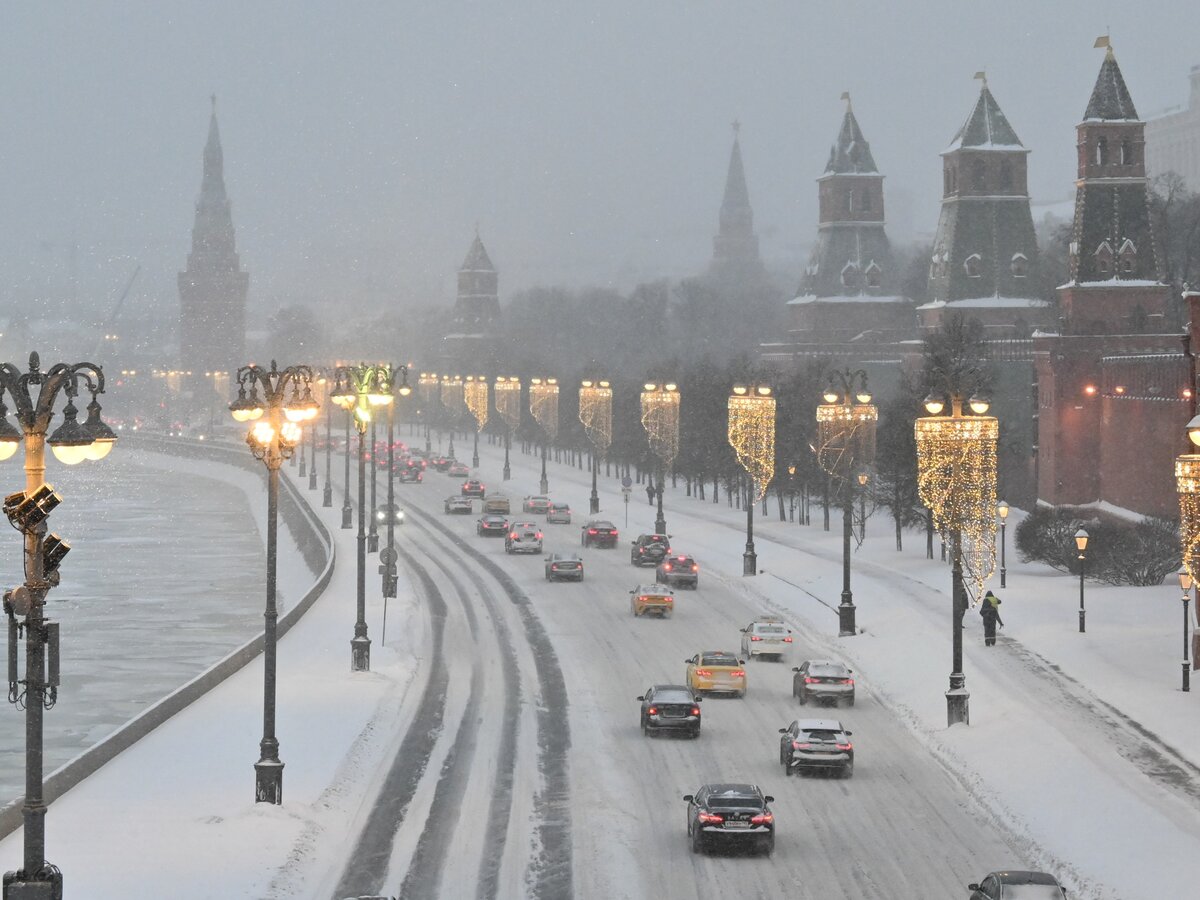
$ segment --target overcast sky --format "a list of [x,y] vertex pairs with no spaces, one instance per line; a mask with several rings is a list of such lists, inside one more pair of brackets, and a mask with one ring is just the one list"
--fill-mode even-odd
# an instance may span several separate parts
[[1189,67],[1200,62],[1200,4],[1178,0],[1035,0],[868,2],[849,0],[660,0],[456,2],[104,2],[6,3],[0,11],[0,211],[0,311],[33,294],[69,295],[71,246],[78,245],[79,300],[84,309],[105,309],[139,263],[143,268],[131,299],[176,304],[175,274],[186,264],[211,92],[216,95],[238,243],[255,308],[326,301],[453,301],[453,274],[466,254],[476,223],[501,276],[501,295],[535,284],[614,284],[700,272],[709,260],[735,118],[740,120],[747,179],[764,256],[778,268],[797,271],[816,230],[816,187],[849,92],[885,181],[891,233],[898,241],[934,231],[941,183],[939,155],[975,103],[979,68],[1027,148],[1034,202],[1066,199],[1074,177],[1074,135],[1103,57],[1092,41],[1107,29],[1141,116],[1187,101]]

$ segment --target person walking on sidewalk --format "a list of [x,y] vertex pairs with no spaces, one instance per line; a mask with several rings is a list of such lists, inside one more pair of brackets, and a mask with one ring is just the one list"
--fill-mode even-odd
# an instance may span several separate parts
[[985,636],[985,646],[993,646],[996,642],[996,625],[1004,626],[1000,617],[998,608],[1001,601],[989,590],[982,601],[980,613],[983,619]]
[[648,482],[646,489],[649,504],[653,507],[655,500],[655,496],[656,490],[652,482]]

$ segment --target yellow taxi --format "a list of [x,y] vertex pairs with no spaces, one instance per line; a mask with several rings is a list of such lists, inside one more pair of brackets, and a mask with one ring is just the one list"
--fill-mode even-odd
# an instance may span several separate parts
[[638,585],[631,592],[631,609],[634,616],[639,617],[649,614],[656,615],[660,617],[669,617],[673,611],[674,598],[672,588],[661,585]]
[[686,661],[686,684],[697,694],[716,692],[731,693],[739,697],[745,697],[747,680],[743,661],[731,652],[719,650],[702,651]]

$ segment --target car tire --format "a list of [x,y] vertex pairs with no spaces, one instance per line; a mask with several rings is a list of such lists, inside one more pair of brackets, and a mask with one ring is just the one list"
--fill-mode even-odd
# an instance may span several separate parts
[[807,705],[808,699],[807,693],[802,687],[797,695],[798,701],[800,705]]
[[700,728],[696,727],[690,734],[690,738],[694,740],[700,738]]
[[773,835],[768,838],[763,840],[762,841],[759,848],[761,854],[769,857],[773,854],[774,848],[774,837]]
[[703,853],[704,849],[704,840],[702,832],[693,828],[691,831],[691,847],[693,855]]
[[850,762],[842,768],[840,775],[841,779],[850,779],[853,775],[853,762]]
[[848,706],[850,707],[854,707],[855,703],[855,699],[853,695],[851,695],[848,701]]
[[645,718],[643,717],[640,724],[641,731],[643,736],[648,736],[648,724]]
[[741,699],[745,698],[746,694],[746,689],[736,693],[735,696],[736,698]]

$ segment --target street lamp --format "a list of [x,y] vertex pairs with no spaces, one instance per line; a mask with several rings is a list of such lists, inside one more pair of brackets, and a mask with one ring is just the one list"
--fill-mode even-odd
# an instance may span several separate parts
[[[310,461],[308,490],[313,491],[318,490],[317,455],[317,439],[318,429],[317,416],[310,421]],[[314,377],[312,381],[314,399],[318,405],[328,408],[329,404],[326,403],[326,392],[327,380],[325,376],[314,369]],[[327,458],[327,471],[328,469],[328,456]]]
[[753,512],[755,504],[763,497],[774,475],[776,400],[769,385],[735,385],[728,400],[728,441],[735,451],[738,461],[750,477],[750,491],[747,500],[747,540],[743,558],[743,575],[757,575],[757,559],[753,539]]
[[489,415],[489,398],[488,383],[484,375],[466,376],[466,382],[464,386],[464,397],[465,403],[476,423],[472,464],[473,468],[478,469],[480,463],[478,451],[478,438],[482,428],[486,426]]
[[678,452],[679,437],[680,395],[677,385],[673,383],[660,383],[647,382],[640,396],[641,422],[647,434],[649,447],[658,460],[656,533],[666,534],[666,526],[663,510],[664,473],[671,465]]
[[600,511],[597,483],[599,460],[611,444],[612,436],[612,389],[609,381],[602,380],[582,380],[579,394],[579,418],[594,449],[592,457],[592,480],[589,510],[592,515]]
[[[394,529],[397,518],[397,511],[394,492],[394,462],[395,441],[394,430],[396,411],[396,403],[388,403],[387,497],[386,534],[387,544],[384,551],[380,553],[380,564],[379,571],[382,576],[382,595],[385,599],[397,597],[397,553],[394,540]],[[394,394],[403,397],[410,395],[411,389],[407,382],[407,366],[394,366],[389,380]],[[396,373],[401,376],[397,384]],[[386,614],[383,628],[386,628]]]
[[1000,584],[1001,589],[1006,588],[1006,522],[1010,509],[1006,502],[1000,501],[997,506],[996,510],[999,521],[1001,536]]
[[1178,576],[1182,594],[1181,598],[1183,606],[1183,649],[1182,672],[1182,691],[1190,692],[1190,670],[1191,666],[1189,658],[1190,630],[1190,622],[1188,609],[1193,583],[1192,577],[1185,566],[1179,571]]
[[843,537],[843,586],[839,608],[839,637],[856,635],[856,612],[851,587],[851,541],[853,534],[853,505],[856,489],[853,480],[858,480],[860,494],[869,480],[868,467],[874,462],[878,411],[872,403],[865,370],[833,371],[816,412],[818,430],[817,463],[830,479],[837,479],[842,493]]
[[914,426],[918,459],[918,486],[921,503],[930,509],[936,527],[944,536],[948,535],[952,552],[952,666],[949,689],[946,693],[948,724],[969,724],[969,697],[962,668],[962,623],[968,601],[964,577],[964,561],[977,593],[981,593],[984,580],[991,574],[995,561],[996,455],[999,431],[997,419],[985,415],[990,405],[983,397],[972,397],[968,402],[972,415],[964,415],[962,394],[950,393],[951,415],[940,415],[945,408],[945,399],[935,394],[928,397],[924,404],[930,416],[917,418]]
[[521,383],[519,378],[511,376],[498,376],[495,380],[493,391],[496,409],[506,426],[504,439],[505,457],[503,472],[503,481],[511,480],[510,458],[511,434],[520,424],[521,412]]
[[440,398],[442,406],[447,410],[450,428],[450,434],[448,448],[448,454],[451,459],[455,458],[454,441],[454,431],[464,411],[463,379],[457,375],[441,375]]
[[542,444],[541,463],[541,473],[538,491],[544,496],[548,491],[548,483],[546,466],[548,444],[556,438],[558,426],[558,410],[559,388],[556,378],[534,378],[530,379],[530,413],[546,435]]
[[365,434],[377,407],[393,403],[391,368],[386,365],[371,365],[366,363],[355,366],[340,366],[335,370],[336,383],[330,399],[346,411],[353,420],[358,434],[358,518],[357,553],[357,617],[352,642],[352,671],[368,671],[370,667],[370,643],[365,615],[365,567],[366,545],[365,510],[366,503],[365,476]]
[[[1187,605],[1190,586],[1197,585],[1197,553],[1200,548],[1200,454],[1190,453],[1176,456],[1175,471],[1177,492],[1179,496],[1180,512],[1181,553],[1184,570],[1179,579],[1184,592],[1184,649],[1183,678],[1184,690],[1189,690],[1188,637],[1189,623],[1187,616]],[[1186,426],[1187,435],[1191,444],[1200,446],[1200,416],[1195,416]],[[1183,581],[1184,572],[1189,576],[1189,584],[1185,585]]]
[[420,413],[425,425],[425,449],[427,459],[431,454],[431,428],[434,411],[434,405],[438,398],[439,376],[435,373],[423,372],[419,374],[418,385],[421,404]]
[[1088,544],[1089,536],[1087,531],[1081,527],[1074,533],[1074,539],[1078,552],[1080,582],[1079,607],[1079,633],[1085,633],[1085,626],[1084,584],[1085,566],[1085,552]]
[[[43,616],[48,589],[59,583],[58,566],[70,548],[67,542],[47,531],[47,517],[62,499],[44,480],[46,444],[60,462],[68,465],[104,458],[111,450],[117,436],[102,420],[97,396],[104,392],[105,382],[101,366],[86,362],[71,364],[59,363],[42,372],[38,353],[30,353],[28,373],[7,362],[0,365],[0,460],[10,459],[23,446],[26,490],[6,496],[3,511],[23,536],[25,583],[4,595],[4,610],[8,618],[9,701],[25,711],[26,739],[25,793],[22,808],[23,832],[23,868],[3,875],[3,897],[62,898],[62,873],[45,859],[45,806],[43,794],[43,713],[55,705],[59,681],[58,624]],[[91,394],[86,422],[78,424],[75,401],[81,387]],[[67,398],[61,425],[47,437],[56,399],[64,392]],[[26,641],[25,679],[17,679],[17,645],[22,633]],[[6,391],[12,399],[20,429],[10,423],[3,397]],[[30,393],[33,386],[38,386],[36,400]]]
[[279,758],[279,742],[275,734],[277,611],[277,548],[279,469],[284,461],[293,456],[295,448],[302,440],[304,424],[315,420],[320,408],[312,394],[313,371],[306,365],[288,367],[280,371],[273,359],[269,370],[253,365],[244,366],[237,371],[238,398],[228,406],[236,422],[254,422],[245,438],[253,455],[267,466],[268,474],[267,565],[264,641],[264,699],[263,734],[260,744],[260,759],[255,765],[255,802],[282,803],[282,772],[284,765]]

